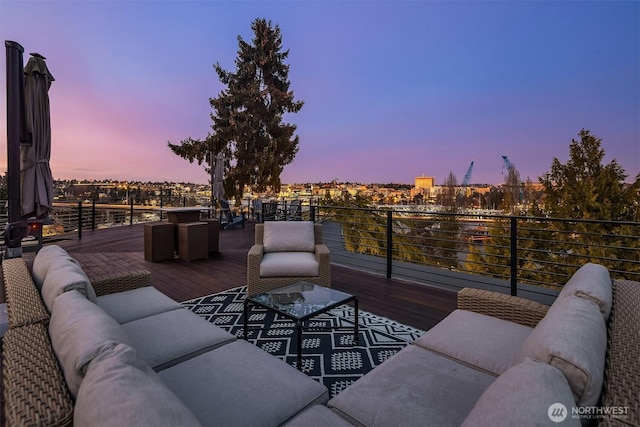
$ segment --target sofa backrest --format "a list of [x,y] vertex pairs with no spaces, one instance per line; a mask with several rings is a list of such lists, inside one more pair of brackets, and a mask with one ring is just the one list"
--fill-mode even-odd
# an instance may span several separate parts
[[587,263],[578,269],[567,282],[563,287],[556,301],[560,301],[565,298],[575,296],[590,300],[597,304],[603,316],[605,321],[607,321],[611,310],[612,300],[612,281],[608,269],[601,265],[593,263]]
[[569,280],[542,320],[536,326],[531,334],[525,341],[514,359],[513,364],[519,363],[529,357],[550,364],[563,372],[571,388],[578,406],[595,406],[600,398],[604,377],[605,356],[607,347],[607,330],[606,323],[611,310],[612,298],[612,283],[608,270],[600,265],[589,263],[581,267]]
[[56,245],[47,245],[38,252],[33,262],[32,271],[34,281],[41,293],[43,301],[49,312],[52,312],[54,301],[56,297],[67,291],[76,290],[91,301],[95,303],[97,300],[96,294],[87,275],[82,269],[79,263],[62,248]]
[[607,332],[605,323],[597,305],[593,301],[573,296],[559,301],[550,308],[547,314],[538,324],[524,342],[514,359],[513,364],[518,364],[528,357],[551,365],[563,372],[571,388],[578,406],[595,406],[600,396],[603,382],[604,365],[607,343]]

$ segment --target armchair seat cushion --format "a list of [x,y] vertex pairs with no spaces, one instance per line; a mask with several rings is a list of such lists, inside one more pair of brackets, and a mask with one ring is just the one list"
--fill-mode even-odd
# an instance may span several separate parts
[[308,276],[319,276],[319,263],[316,256],[313,252],[274,252],[264,254],[260,267],[260,277],[285,277]]

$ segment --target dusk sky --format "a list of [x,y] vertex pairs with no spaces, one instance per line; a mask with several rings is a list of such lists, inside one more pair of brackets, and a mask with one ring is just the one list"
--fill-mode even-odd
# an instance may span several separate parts
[[[471,160],[475,162],[471,183],[503,183],[503,154],[518,168],[522,179],[538,177],[549,170],[554,157],[565,163],[569,155],[569,144],[583,127],[602,139],[607,163],[615,157],[632,180],[640,171],[640,1],[196,1],[0,1],[0,37],[23,45],[25,66],[32,51],[44,55],[55,80],[50,91],[52,118],[52,170],[55,179],[110,179],[207,183],[208,176],[202,167],[175,156],[166,145],[185,138],[205,138],[211,127],[209,97],[216,97],[223,88],[212,67],[218,61],[226,70],[234,70],[239,35],[251,42],[250,23],[256,18],[265,18],[280,26],[284,48],[289,50],[291,91],[306,103],[300,113],[285,118],[298,126],[299,152],[281,176],[283,183],[346,181],[366,183],[413,183],[416,176],[434,176],[441,185],[451,170],[461,183]],[[0,171],[6,171],[6,56],[0,55],[1,132]]]

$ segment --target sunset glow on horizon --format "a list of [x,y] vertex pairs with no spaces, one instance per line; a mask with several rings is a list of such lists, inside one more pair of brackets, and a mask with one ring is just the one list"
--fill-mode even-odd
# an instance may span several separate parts
[[[211,127],[209,98],[217,96],[223,88],[212,67],[218,61],[226,70],[233,70],[238,47],[237,36],[251,42],[250,22],[260,16],[280,26],[284,48],[289,50],[291,90],[305,104],[300,113],[284,118],[298,127],[299,153],[281,176],[283,183],[328,182],[332,180],[369,183],[412,183],[416,175],[434,176],[439,185],[452,170],[460,183],[471,161],[475,161],[471,183],[499,184],[504,181],[502,155],[506,155],[524,178],[536,179],[550,169],[554,156],[564,163],[569,158],[569,145],[583,127],[602,140],[607,162],[615,158],[632,180],[640,171],[640,1],[599,2],[407,1],[115,1],[0,1],[0,37],[23,45],[25,65],[31,51],[43,54],[55,79],[50,90],[52,138],[51,168],[55,179],[103,179],[207,183],[208,176],[202,167],[175,156],[166,145],[185,138],[205,138]],[[6,170],[6,83],[1,83],[0,128],[4,148],[0,152],[0,174]],[[0,69],[5,82],[6,58],[2,55]]]

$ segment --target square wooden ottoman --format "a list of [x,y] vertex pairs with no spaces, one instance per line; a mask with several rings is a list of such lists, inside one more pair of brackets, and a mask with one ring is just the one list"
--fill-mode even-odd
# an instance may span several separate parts
[[208,252],[210,253],[219,251],[219,239],[220,223],[218,219],[213,218],[203,219],[200,221],[207,223],[208,227]]
[[172,259],[174,258],[174,224],[167,222],[155,222],[144,224],[144,254],[145,260],[153,262]]
[[208,224],[204,222],[193,222],[189,223],[182,223],[178,224],[178,255],[180,259],[187,261],[199,260],[208,258]]

